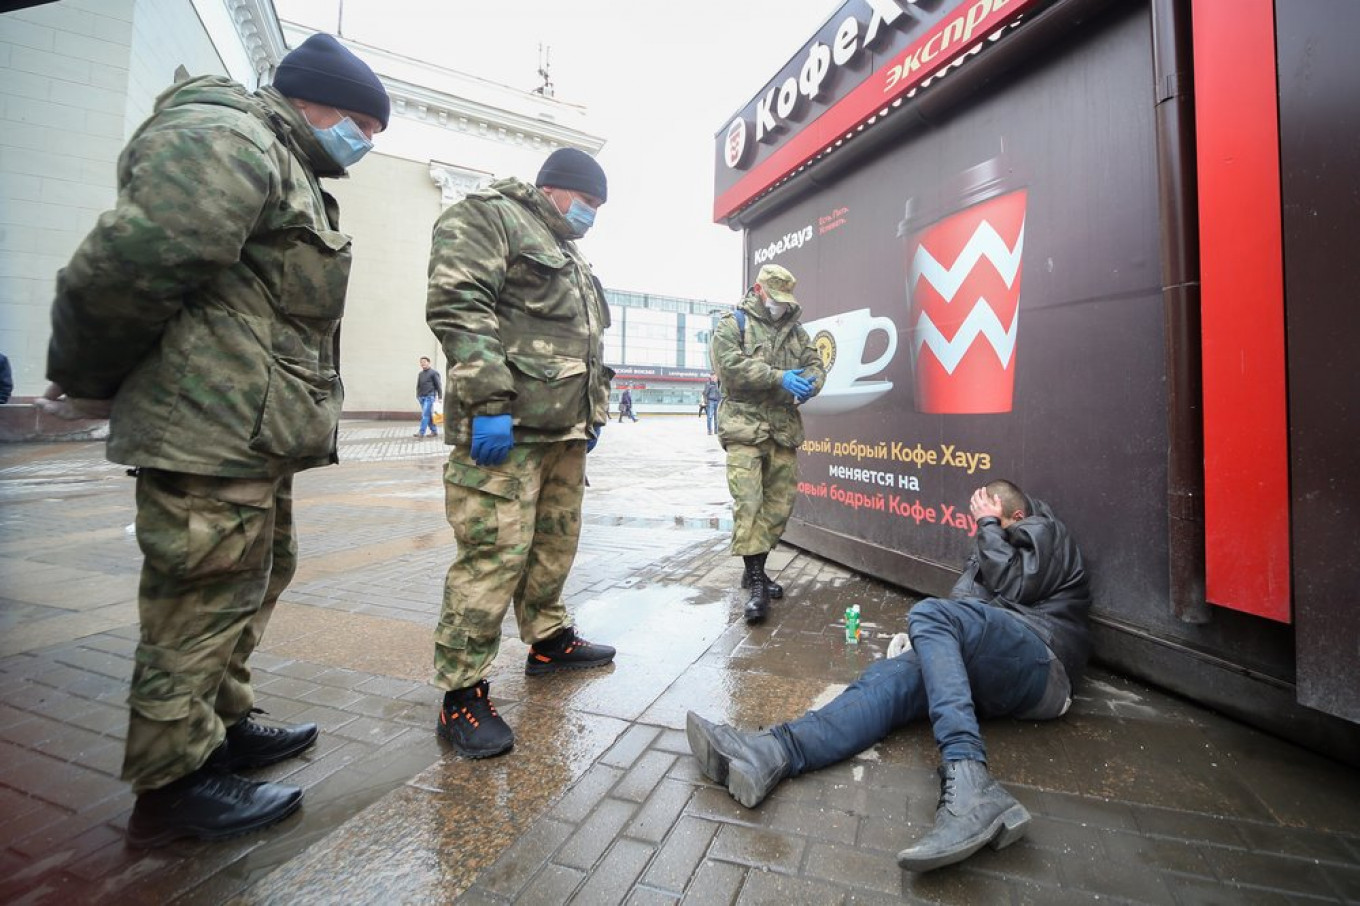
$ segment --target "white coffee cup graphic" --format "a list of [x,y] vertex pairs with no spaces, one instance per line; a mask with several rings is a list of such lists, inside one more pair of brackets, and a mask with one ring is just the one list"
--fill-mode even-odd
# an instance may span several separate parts
[[[891,318],[873,315],[869,308],[861,308],[808,322],[803,325],[821,357],[827,376],[821,392],[802,407],[804,412],[828,414],[850,411],[871,403],[893,388],[890,380],[868,380],[883,370],[891,361],[897,350],[897,329]],[[870,337],[881,331],[886,335],[886,348],[873,360],[866,362],[864,356]]]

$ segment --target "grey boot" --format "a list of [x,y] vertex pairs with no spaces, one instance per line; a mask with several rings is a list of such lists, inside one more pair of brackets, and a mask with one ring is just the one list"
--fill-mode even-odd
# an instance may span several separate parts
[[1027,810],[1003,789],[990,775],[984,762],[973,760],[950,761],[940,767],[941,791],[934,828],[914,845],[898,853],[897,862],[904,870],[924,872],[962,861],[988,844],[997,851],[1022,837],[1031,818]]
[[764,567],[767,554],[743,555],[744,566],[743,587],[750,587],[750,595],[744,607],[744,619],[749,624],[755,624],[764,620],[768,612],[770,597],[769,587],[765,582]]
[[691,711],[687,713],[686,733],[689,744],[705,775],[717,783],[725,783],[731,796],[748,808],[753,808],[767,796],[779,782],[790,775],[789,757],[783,746],[771,732],[744,733],[727,726],[707,721]]

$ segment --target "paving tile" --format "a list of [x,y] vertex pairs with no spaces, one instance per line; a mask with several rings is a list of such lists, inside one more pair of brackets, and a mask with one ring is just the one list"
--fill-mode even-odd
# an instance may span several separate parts
[[[1330,900],[1302,900],[1296,896],[1276,892],[1238,887],[1230,884],[1193,877],[1166,876],[1165,883],[1178,906],[1297,906],[1301,903],[1322,903]],[[1029,900],[1037,906],[1049,902],[1043,899]]]
[[602,801],[589,816],[582,821],[571,838],[559,851],[554,858],[555,863],[584,870],[590,869],[609,847],[615,838],[637,811],[637,806],[630,802],[610,798]]
[[805,839],[795,835],[782,833],[763,828],[738,826],[728,824],[720,829],[709,851],[709,858],[756,867],[761,869],[795,873],[799,870],[807,843]]
[[694,793],[694,788],[687,784],[671,780],[663,780],[656,785],[625,831],[628,836],[652,843],[659,843],[666,837]]
[[1170,901],[1169,891],[1161,874],[1142,868],[1106,860],[1070,859],[1060,863],[1059,868],[1065,887],[1085,892],[1094,897],[1117,897],[1141,902],[1161,903]]
[[1194,813],[1165,809],[1138,808],[1134,812],[1136,827],[1130,829],[1149,835],[1175,839],[1199,841],[1234,848],[1245,848],[1246,844],[1238,822],[1219,815]]
[[515,902],[521,906],[559,906],[567,902],[586,876],[584,871],[556,864],[549,863],[533,878]]
[[1360,860],[1344,865],[1326,865],[1322,866],[1323,873],[1340,895],[1343,902],[1348,903],[1360,903]]
[[626,906],[671,906],[679,901],[679,896],[670,893],[640,886],[633,888],[625,902]]
[[636,759],[611,793],[614,797],[639,802],[651,795],[674,762],[677,756],[671,753],[653,750],[649,750]]
[[855,843],[861,819],[840,811],[796,801],[782,800],[772,802],[762,807],[763,822],[773,830],[794,834],[819,840],[849,844]]
[[1205,848],[1203,852],[1204,858],[1220,880],[1231,885],[1301,896],[1327,897],[1336,895],[1321,866],[1314,861],[1220,848]]
[[737,906],[783,906],[794,903],[804,906],[838,906],[846,900],[846,890],[811,879],[790,876],[772,872],[750,872],[736,901]]
[[705,861],[700,867],[689,887],[680,902],[694,906],[707,906],[734,902],[739,891],[746,878],[748,871],[746,867],[723,862]]
[[381,746],[408,731],[409,727],[402,724],[369,717],[358,717],[352,721],[334,730],[337,735],[374,746]]
[[811,843],[804,873],[809,877],[852,886],[867,888],[884,893],[896,893],[902,891],[903,873],[894,860],[880,853],[862,851],[847,845],[820,843]]
[[684,813],[723,822],[754,825],[760,822],[760,813],[744,807],[730,796],[725,788],[713,785],[697,788]]
[[575,830],[575,825],[559,821],[543,820],[534,823],[505,852],[497,861],[478,878],[477,885],[492,893],[505,897],[514,897],[524,886],[528,880],[546,864],[554,853]]
[[573,898],[572,902],[602,906],[625,902],[636,881],[655,851],[654,847],[645,843],[628,839],[618,839]]
[[579,823],[608,793],[623,775],[624,771],[619,768],[597,763],[585,772],[551,810],[550,815],[561,820]]
[[1289,856],[1348,864],[1356,864],[1355,859],[1343,836],[1310,830],[1306,828],[1256,824],[1251,822],[1239,822],[1236,828],[1250,850],[1274,855]]
[[649,866],[643,878],[643,883],[659,889],[678,894],[682,893],[707,853],[710,844],[720,825],[700,819],[686,816],[676,822]]

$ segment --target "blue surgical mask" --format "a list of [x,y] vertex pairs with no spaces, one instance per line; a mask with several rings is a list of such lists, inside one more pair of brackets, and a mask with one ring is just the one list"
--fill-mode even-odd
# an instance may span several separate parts
[[596,210],[578,199],[574,197],[563,217],[573,229],[577,238],[583,237],[593,224],[596,216]]
[[345,117],[331,127],[322,129],[312,126],[313,132],[322,147],[333,160],[342,167],[347,168],[358,162],[374,145],[349,117]]

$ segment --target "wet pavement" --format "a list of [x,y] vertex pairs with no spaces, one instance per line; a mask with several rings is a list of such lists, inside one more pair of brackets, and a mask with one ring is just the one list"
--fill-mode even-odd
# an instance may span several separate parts
[[[512,620],[491,678],[493,699],[518,736],[509,755],[476,763],[456,757],[433,733],[440,693],[427,684],[442,581],[454,541],[442,515],[442,444],[411,438],[412,424],[347,421],[342,428],[342,465],[299,475],[296,491],[302,565],[253,661],[260,704],[277,721],[316,720],[324,732],[316,748],[257,774],[306,787],[302,811],[269,831],[215,844],[182,843],[145,853],[127,848],[121,839],[133,798],[118,778],[136,622],[137,547],[132,533],[132,482],[91,443],[0,445],[0,903],[701,903],[1286,903],[1360,902],[1360,772],[1109,672],[1093,669],[1068,716],[1051,724],[1004,721],[984,725],[994,772],[1035,816],[1026,839],[922,877],[899,871],[892,856],[931,824],[937,790],[929,726],[900,731],[856,759],[783,784],[759,808],[747,811],[699,774],[682,734],[686,710],[749,728],[793,717],[833,695],[887,648],[913,598],[801,551],[782,547],[770,561],[789,594],[761,628],[742,624],[737,561],[726,554],[728,506],[720,451],[698,418],[681,416],[610,425],[591,460],[582,547],[566,593],[583,635],[620,648],[613,667],[530,679]],[[864,642],[847,646],[839,616],[854,602],[863,609]]]

